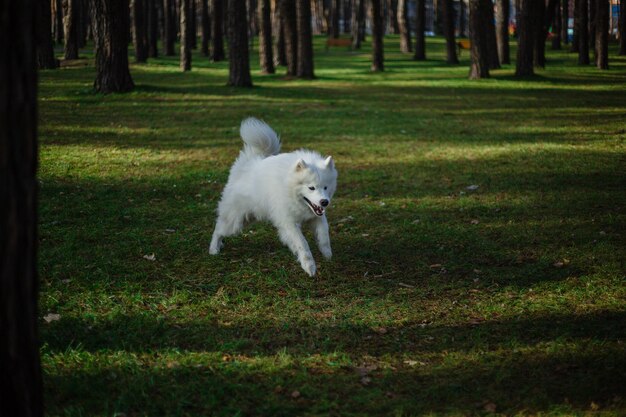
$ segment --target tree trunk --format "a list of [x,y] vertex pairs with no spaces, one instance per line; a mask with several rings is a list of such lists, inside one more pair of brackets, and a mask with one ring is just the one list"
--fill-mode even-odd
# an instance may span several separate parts
[[579,47],[580,41],[579,37],[580,29],[580,16],[581,0],[574,0],[574,10],[573,37],[570,52],[579,53]]
[[229,78],[228,85],[236,87],[252,87],[252,83],[249,62],[248,37],[248,24],[246,6],[246,0],[228,0],[228,4],[227,9],[229,33],[228,32],[229,44]]
[[59,44],[63,43],[64,35],[63,10],[63,0],[53,0],[54,7],[52,12],[54,17],[54,25],[55,43]]
[[385,32],[388,34],[399,34],[399,26],[398,22],[399,14],[399,2],[402,0],[386,0],[386,9],[387,13],[386,26]]
[[159,27],[157,2],[154,0],[147,0],[147,15],[148,23],[147,21],[148,31],[148,56],[152,58],[158,58],[158,49]]
[[547,31],[545,23],[545,0],[535,2],[537,3],[533,5],[533,10],[534,14],[533,19],[535,32],[534,33],[534,64],[536,67],[543,68],[545,67],[545,46]]
[[310,0],[297,0],[296,4],[297,24],[297,75],[299,78],[310,79],[314,79],[313,46],[311,20],[311,5]]
[[340,9],[339,0],[330,0],[330,6],[331,4],[330,13],[330,17],[329,36],[333,38],[338,38],[340,33],[339,20],[339,13]]
[[52,23],[51,2],[48,0],[36,0],[37,20],[36,28],[37,32],[36,46],[38,67],[41,69],[54,69],[58,67],[58,61],[55,57],[54,52],[52,34]]
[[588,0],[588,11],[589,15],[588,20],[589,47],[593,50],[594,56],[594,64],[597,60],[597,52],[595,47],[596,45],[596,28],[595,30],[596,24],[596,0]]
[[65,41],[64,50],[64,58],[67,60],[71,60],[78,59],[79,55],[78,40],[78,27],[77,23],[78,19],[78,0],[63,0],[63,17]]
[[469,0],[469,11],[470,51],[470,69],[469,78],[474,79],[489,78],[489,57],[487,33],[487,28],[484,21],[487,13],[483,10],[485,2],[478,0]]
[[578,63],[580,65],[587,65],[590,63],[589,54],[588,19],[588,0],[579,0],[580,6],[579,14],[580,18],[579,28]]
[[556,1],[554,5],[552,23],[553,30],[552,31],[552,44],[551,46],[552,50],[561,50],[561,25],[562,21],[561,14],[560,1]]
[[401,52],[405,53],[409,53],[412,51],[411,42],[410,28],[408,20],[408,0],[398,0],[397,7],[397,19],[398,27],[400,35],[400,48]]
[[568,32],[569,24],[569,0],[560,0],[559,2],[561,6],[561,39],[564,44],[569,44],[569,36]]
[[510,64],[509,32],[508,32],[510,13],[510,0],[497,0],[496,3],[497,10],[496,23],[496,27],[497,47],[500,64]]
[[597,54],[596,64],[597,68],[605,70],[609,68],[608,61],[608,43],[609,21],[609,0],[596,0],[596,24],[595,26],[596,34],[595,38],[596,42],[596,47],[595,47]]
[[489,63],[489,69],[497,69],[501,67],[498,55],[498,47],[496,35],[495,19],[492,0],[482,0],[481,11],[483,14],[483,24],[485,28],[484,30],[486,35],[488,59]]
[[128,0],[92,0],[92,21],[94,34],[96,78],[94,84],[95,91],[102,93],[127,92],[135,87],[129,71],[128,58],[129,14]]
[[190,7],[190,21],[191,19],[190,28],[190,46],[192,50],[197,49],[197,15],[196,0],[191,0]]
[[37,74],[36,41],[38,0],[0,1],[0,46],[4,52],[0,64],[0,172],[0,384],[2,391],[0,402],[0,416],[43,417],[43,398],[42,377],[39,352],[38,319],[38,279],[36,262],[38,246],[37,219],[38,184],[36,175],[38,154],[37,139]]
[[281,16],[283,25],[285,44],[285,53],[287,68],[287,76],[295,76],[297,73],[297,61],[298,63],[297,54],[298,50],[296,13],[294,0],[280,0],[282,10],[281,11]]
[[517,24],[518,44],[516,68],[515,76],[522,77],[534,75],[534,29],[532,19],[534,13],[532,9],[534,5],[534,0],[519,0],[519,7],[517,11]]
[[260,69],[263,74],[271,74],[275,73],[272,49],[272,34],[271,13],[270,0],[258,0],[259,39],[259,51]]
[[626,0],[620,0],[620,13],[618,18],[619,20],[618,26],[619,36],[619,49],[618,54],[624,56],[622,55],[626,55]]
[[351,26],[352,48],[356,50],[361,49],[360,23],[361,20],[364,19],[364,0],[353,0],[353,3],[351,11]]
[[416,0],[416,7],[415,24],[416,38],[414,58],[416,60],[426,60],[425,35],[425,0]]
[[282,0],[272,0],[273,5],[272,30],[274,35],[273,54],[275,67],[280,66],[287,66],[285,47],[285,41],[284,26],[282,14]]
[[209,55],[210,28],[210,21],[208,4],[208,0],[201,0],[201,54],[206,57],[210,56]]
[[446,62],[449,64],[457,64],[459,63],[456,51],[455,32],[454,6],[453,0],[443,0],[443,27],[446,40],[446,50],[447,54]]
[[147,60],[148,51],[147,50],[147,29],[145,12],[146,8],[145,0],[131,0],[132,20],[132,35],[135,52],[135,60],[139,63],[145,63]]
[[173,11],[174,0],[164,0],[163,5],[163,17],[164,21],[163,36],[163,46],[164,50],[163,52],[165,56],[171,56],[175,55],[175,50],[174,46],[176,34],[175,21]]
[[224,60],[225,56],[223,36],[223,20],[224,16],[223,3],[224,0],[211,0],[211,60],[214,62],[218,62]]
[[384,61],[383,38],[383,20],[381,4],[381,0],[371,0],[372,31],[372,62],[371,71],[376,72],[384,71]]
[[192,0],[180,0],[180,69],[183,71],[191,71],[191,62],[192,58],[191,54],[192,38],[192,21],[191,4]]
[[459,5],[459,36],[462,37],[466,37],[466,27],[465,23],[466,19],[466,11],[465,0],[460,0]]

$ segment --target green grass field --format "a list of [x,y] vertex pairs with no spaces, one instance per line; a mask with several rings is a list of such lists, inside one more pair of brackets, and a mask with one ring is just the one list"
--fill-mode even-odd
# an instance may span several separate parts
[[[256,54],[252,57],[254,89],[227,88],[227,63],[213,64],[195,54],[192,73],[181,73],[177,58],[162,58],[130,67],[137,89],[130,94],[102,96],[91,92],[95,72],[89,58],[73,66],[40,73],[40,213],[41,339],[47,414],[51,416],[445,416],[498,415],[541,416],[626,416],[626,226],[626,57],[611,56],[609,72],[577,66],[573,53],[548,51],[548,65],[531,79],[517,80],[512,65],[492,72],[491,79],[469,82],[467,50],[458,66],[445,65],[442,39],[428,39],[430,61],[417,63],[398,52],[398,38],[386,40],[386,72],[371,74],[368,44],[360,53],[337,48],[325,54],[321,39],[316,39],[316,81],[285,80],[282,67],[277,75],[259,75]],[[326,262],[315,249],[319,275],[309,278],[269,224],[252,224],[240,237],[230,238],[219,257],[207,255],[218,200],[240,146],[237,126],[248,115],[267,120],[281,134],[284,152],[306,146],[334,156],[339,172],[339,189],[328,212],[334,258]]]

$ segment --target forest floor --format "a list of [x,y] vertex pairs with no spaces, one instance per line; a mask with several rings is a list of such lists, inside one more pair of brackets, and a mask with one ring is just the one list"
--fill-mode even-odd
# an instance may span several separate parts
[[[153,59],[147,64],[130,66],[137,89],[129,94],[103,96],[91,92],[95,72],[87,52],[83,63],[40,73],[40,207],[41,349],[48,416],[307,416],[626,415],[626,190],[626,57],[611,55],[610,71],[577,66],[575,54],[549,50],[546,69],[523,81],[513,77],[514,65],[493,71],[490,79],[469,82],[467,50],[458,66],[445,65],[443,40],[427,38],[429,61],[417,62],[398,52],[398,37],[386,39],[386,72],[370,74],[369,44],[359,53],[336,47],[324,53],[322,38],[316,40],[314,81],[287,80],[281,67],[278,75],[259,75],[257,55],[252,57],[254,89],[227,88],[227,62],[213,64],[195,52],[192,72],[181,73],[177,57]],[[334,257],[326,262],[314,248],[319,274],[310,279],[268,224],[252,224],[240,237],[230,238],[220,256],[207,255],[217,205],[231,165],[240,150],[239,122],[248,115],[264,119],[280,133],[285,151],[306,147],[334,156],[339,172],[338,190],[328,213]]]

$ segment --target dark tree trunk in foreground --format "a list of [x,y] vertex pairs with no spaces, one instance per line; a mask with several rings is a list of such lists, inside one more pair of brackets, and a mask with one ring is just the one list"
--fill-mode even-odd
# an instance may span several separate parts
[[208,4],[208,0],[201,0],[201,54],[206,57],[210,56],[209,55],[210,29],[210,20]]
[[510,0],[496,0],[497,13],[496,20],[496,31],[498,54],[500,64],[510,64],[509,34],[508,30],[510,14]]
[[517,24],[518,44],[516,68],[515,76],[522,77],[534,75],[534,29],[532,20],[533,14],[532,6],[535,0],[519,0],[519,7],[517,11]]
[[41,69],[53,69],[58,67],[58,61],[54,55],[52,32],[52,23],[51,2],[48,0],[37,0],[35,6],[37,9],[37,25],[36,23],[37,37],[36,42],[38,67]]
[[147,0],[147,14],[148,36],[148,56],[152,58],[158,58],[158,49],[159,27],[158,11],[157,0]]
[[623,12],[619,16],[618,30],[619,32],[619,48],[618,55],[626,55],[626,0],[620,0],[620,8]]
[[295,4],[292,0],[279,0],[281,4],[281,16],[283,25],[285,49],[285,53],[287,68],[287,76],[295,76],[297,72],[297,28]]
[[164,0],[163,5],[163,54],[166,56],[171,56],[175,55],[175,50],[174,46],[176,35],[176,30],[173,9],[174,0]]
[[296,4],[297,26],[297,40],[298,44],[297,57],[297,75],[299,78],[314,79],[313,46],[311,20],[311,5],[310,0],[297,0]]
[[78,59],[79,53],[78,40],[79,36],[78,27],[78,11],[79,5],[78,0],[63,0],[63,17],[65,41],[64,50],[64,58],[67,60],[71,60]]
[[191,71],[191,64],[192,56],[191,58],[192,36],[192,21],[191,4],[192,0],[180,0],[180,69],[183,71]]
[[498,47],[496,35],[495,18],[492,0],[482,0],[480,8],[481,10],[485,34],[487,39],[487,49],[489,65],[489,69],[497,69],[501,67],[498,55]]
[[561,5],[561,38],[563,43],[567,45],[569,42],[568,28],[569,26],[569,0],[560,0],[559,2]]
[[397,14],[398,28],[400,36],[400,48],[401,52],[406,53],[410,53],[412,50],[410,30],[408,19],[408,0],[398,0],[397,7],[398,7]]
[[36,263],[38,242],[37,233],[37,200],[38,188],[36,175],[37,167],[37,62],[35,52],[38,0],[0,1],[0,46],[4,54],[0,62],[0,167],[0,384],[2,391],[0,402],[0,416],[39,417],[43,416],[42,378],[39,353],[38,323],[38,280]]
[[371,71],[376,72],[384,71],[384,61],[383,38],[383,20],[381,4],[381,0],[371,0],[372,31],[372,60]]
[[414,60],[426,60],[425,39],[425,0],[416,0],[416,11],[415,22],[416,38]]
[[588,0],[579,0],[580,4],[579,16],[580,20],[579,27],[578,52],[578,65],[586,65],[590,64],[589,53],[588,10]]
[[223,19],[224,15],[223,4],[223,0],[211,0],[211,46],[212,46],[210,55],[213,62],[218,62],[224,60],[225,56],[223,36]]
[[485,3],[480,0],[469,0],[469,18],[470,52],[470,69],[469,78],[474,79],[489,78],[489,58],[487,28],[484,21],[486,13],[482,9]]
[[273,74],[275,71],[273,58],[271,14],[270,0],[258,0],[259,39],[259,51],[260,69],[263,74]]
[[135,52],[135,60],[139,63],[146,63],[148,55],[147,44],[147,25],[145,11],[146,13],[146,7],[145,0],[131,0],[132,20],[132,35]]
[[595,39],[596,43],[595,47],[597,55],[596,60],[596,65],[598,69],[609,69],[608,60],[608,43],[609,21],[609,0],[596,0],[596,23],[595,27],[596,33]]
[[129,71],[128,58],[128,47],[129,25],[128,0],[91,0],[93,32],[94,32],[96,78],[93,86],[97,92],[103,93],[126,92],[134,89],[134,84]]
[[238,87],[252,87],[252,83],[249,62],[248,37],[248,24],[246,6],[246,0],[228,0],[227,12],[229,32],[228,34],[229,40],[229,78],[228,85]]
[[453,0],[443,0],[443,27],[446,40],[446,62],[449,64],[457,64],[459,63],[456,51],[455,32],[455,24],[454,13]]

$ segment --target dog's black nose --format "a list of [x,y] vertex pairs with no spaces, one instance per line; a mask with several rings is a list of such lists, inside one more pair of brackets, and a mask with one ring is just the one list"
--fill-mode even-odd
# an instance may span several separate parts
[[320,202],[321,206],[325,207],[329,205],[329,200],[325,199],[324,199],[320,200]]

